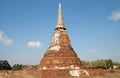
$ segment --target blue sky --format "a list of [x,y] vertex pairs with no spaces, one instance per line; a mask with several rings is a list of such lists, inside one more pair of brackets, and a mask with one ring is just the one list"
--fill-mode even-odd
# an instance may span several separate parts
[[51,37],[54,31],[54,29],[56,25],[58,8],[59,1],[62,5],[63,16],[64,20],[65,26],[67,29],[71,42],[72,46],[80,59],[82,60],[86,60],[90,61],[100,59],[109,59],[109,58],[115,61],[119,61],[120,63],[120,0],[67,0],[0,0],[0,60],[5,60],[5,59],[9,61],[11,65],[18,63],[21,64],[29,64],[34,65],[39,64],[40,61],[43,56],[43,55],[48,48],[50,44]]

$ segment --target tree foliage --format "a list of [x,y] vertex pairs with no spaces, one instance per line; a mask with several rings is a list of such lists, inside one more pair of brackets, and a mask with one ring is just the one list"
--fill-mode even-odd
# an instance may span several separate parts
[[16,71],[17,70],[21,70],[23,67],[23,65],[19,64],[14,64],[12,68],[12,69]]
[[83,67],[83,68],[88,69],[100,69],[98,68],[106,69],[113,68],[113,65],[116,65],[119,69],[120,67],[120,63],[118,62],[114,62],[110,59],[104,59],[106,60],[100,59],[102,60],[97,60],[89,62],[90,61],[83,61],[82,59],[81,63]]
[[97,60],[92,63],[92,68],[99,69],[100,68],[105,69],[106,67],[106,62],[103,60]]
[[81,60],[81,65],[82,63],[83,68],[88,69],[92,68],[91,67],[91,62],[87,61],[85,61]]
[[0,70],[11,70],[12,69],[10,65],[7,60],[0,60]]
[[106,64],[106,68],[113,68],[113,64],[111,59],[107,59],[106,61],[105,59]]

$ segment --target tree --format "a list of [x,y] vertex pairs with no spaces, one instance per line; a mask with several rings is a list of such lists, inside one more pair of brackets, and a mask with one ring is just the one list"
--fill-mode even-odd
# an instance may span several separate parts
[[113,64],[111,59],[107,59],[106,61],[105,59],[106,65],[107,70],[109,68],[113,68]]
[[12,69],[10,65],[7,60],[0,60],[0,70],[11,70]]
[[19,64],[14,64],[12,68],[12,69],[16,71],[17,70],[21,70],[23,67],[23,65]]
[[90,69],[92,67],[90,62],[88,61],[81,60],[81,63],[84,69]]
[[100,68],[105,69],[106,67],[106,62],[103,60],[97,60],[95,61],[94,61],[92,65],[93,67],[93,68],[97,69]]

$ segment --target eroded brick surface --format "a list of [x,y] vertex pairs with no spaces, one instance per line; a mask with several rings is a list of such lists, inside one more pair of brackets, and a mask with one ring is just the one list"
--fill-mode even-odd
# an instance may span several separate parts
[[79,69],[83,66],[81,66],[81,62],[79,58],[78,59],[77,55],[73,49],[71,45],[67,31],[64,25],[64,22],[62,18],[62,11],[61,6],[59,6],[58,15],[58,19],[56,27],[54,32],[51,38],[51,41],[50,46],[45,53],[43,58],[42,58],[38,67],[39,70],[50,69]]
[[[38,66],[38,70],[40,71],[42,75],[41,74],[41,78],[68,78],[72,76],[68,73],[70,73],[70,70],[77,70],[82,69],[81,62],[71,45],[71,43],[66,29],[64,23],[62,15],[62,9],[60,4],[59,3],[58,13],[58,17],[57,24],[55,28],[55,30],[51,38],[50,47],[48,48],[40,62],[40,64]],[[74,75],[74,72],[73,73]]]

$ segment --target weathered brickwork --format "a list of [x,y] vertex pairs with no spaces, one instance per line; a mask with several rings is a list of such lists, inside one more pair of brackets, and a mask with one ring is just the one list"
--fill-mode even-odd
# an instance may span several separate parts
[[39,66],[38,64],[38,68],[39,70],[43,70],[58,69],[80,69],[82,68],[80,59],[77,56],[77,55],[73,49],[71,45],[67,31],[64,25],[64,22],[62,16],[62,12],[61,5],[59,5],[58,14],[58,19],[57,24],[55,28],[55,30],[51,38],[51,41],[50,46],[45,53],[43,58],[41,60]]
[[[58,13],[58,17],[57,24],[55,28],[55,30],[51,38],[51,40],[50,47],[48,48],[40,62],[39,66],[38,64],[38,69],[41,73],[41,77],[39,78],[71,78],[73,76],[80,77],[79,73],[83,72],[85,71],[81,71],[82,68],[80,59],[77,56],[77,55],[71,45],[71,44],[66,28],[65,28],[63,19],[62,15],[62,11],[61,4],[59,4]],[[84,76],[81,77],[84,78]]]

